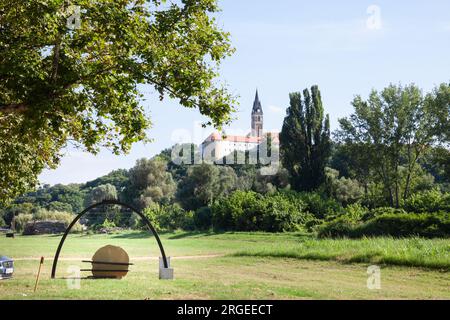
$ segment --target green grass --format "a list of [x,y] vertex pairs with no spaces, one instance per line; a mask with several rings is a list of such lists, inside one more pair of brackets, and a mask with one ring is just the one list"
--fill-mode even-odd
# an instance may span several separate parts
[[400,239],[386,238],[366,238],[359,240],[342,239],[338,240],[316,239],[303,239],[294,243],[288,243],[281,247],[276,244],[271,244],[262,248],[254,248],[242,250],[232,254],[236,256],[275,257],[315,260],[332,260],[347,263],[366,263],[387,265],[408,266],[438,269],[446,271],[450,271],[450,241],[442,239],[432,240],[417,238]]
[[[20,236],[14,239],[0,237],[0,254],[15,258],[15,278],[0,282],[0,299],[450,299],[449,285],[450,240],[400,239],[387,238],[352,240],[335,240],[315,239],[301,233],[270,234],[264,233],[186,233],[182,232],[162,234],[162,241],[168,255],[174,257],[172,261],[176,279],[172,281],[158,281],[158,250],[155,240],[146,233],[129,232],[115,235],[70,235],[63,249],[58,267],[56,280],[51,280],[50,275],[52,259],[61,236]],[[134,263],[129,274],[123,280],[81,280],[81,290],[72,290],[67,287],[68,266],[86,267],[80,261],[86,258],[90,258],[97,249],[106,244],[118,245],[125,249]],[[367,290],[367,267],[371,264],[382,265],[382,290]],[[32,293],[40,255],[46,257],[38,292]],[[150,260],[135,259],[142,256],[155,258]]]

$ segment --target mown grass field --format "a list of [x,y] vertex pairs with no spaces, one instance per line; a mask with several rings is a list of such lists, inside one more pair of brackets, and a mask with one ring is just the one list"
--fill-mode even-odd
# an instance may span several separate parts
[[[61,236],[40,236],[8,238],[0,237],[0,254],[15,258],[15,275],[13,279],[0,281],[0,299],[450,299],[450,239],[427,240],[418,238],[406,239],[393,239],[387,238],[352,240],[324,240],[297,233],[276,234],[258,233],[168,233],[161,236],[168,255],[172,257],[172,266],[175,270],[175,281],[158,281],[158,249],[155,240],[147,233],[128,232],[114,235],[88,235],[74,234],[69,236],[63,249],[58,267],[56,280],[50,280],[52,258]],[[131,271],[123,280],[99,280],[81,279],[80,289],[70,289],[66,278],[71,276],[69,267],[74,266],[82,268],[89,267],[80,261],[90,258],[97,249],[107,244],[118,245],[127,250],[134,265],[130,267]],[[375,263],[381,267],[381,290],[371,290],[367,288],[367,267]],[[38,292],[32,293],[40,256],[46,257]]]

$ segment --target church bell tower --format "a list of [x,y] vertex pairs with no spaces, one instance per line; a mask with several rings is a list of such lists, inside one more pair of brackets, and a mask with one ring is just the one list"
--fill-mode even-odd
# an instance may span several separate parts
[[262,137],[263,135],[263,113],[260,100],[259,101],[258,90],[256,90],[256,93],[252,111],[251,118],[251,136],[256,137]]

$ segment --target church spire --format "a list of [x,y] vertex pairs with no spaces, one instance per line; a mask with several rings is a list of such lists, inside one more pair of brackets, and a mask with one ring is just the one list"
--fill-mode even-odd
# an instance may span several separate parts
[[256,90],[255,99],[254,101],[252,113],[258,113],[263,114],[262,109],[261,103],[259,99],[258,90],[257,88]]
[[262,137],[263,131],[263,113],[261,103],[259,99],[259,97],[258,90],[256,90],[255,98],[252,111],[251,120],[251,126],[252,130],[251,132],[251,136],[256,137]]

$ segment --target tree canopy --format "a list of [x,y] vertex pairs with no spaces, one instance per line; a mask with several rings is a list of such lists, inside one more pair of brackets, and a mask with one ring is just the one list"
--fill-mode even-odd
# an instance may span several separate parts
[[[0,201],[6,201],[36,185],[38,174],[46,167],[56,167],[61,156],[61,150],[70,141],[94,153],[105,146],[117,154],[128,151],[134,142],[146,139],[146,130],[152,125],[142,103],[143,97],[139,89],[140,84],[151,84],[162,100],[165,96],[179,100],[181,106],[198,109],[200,113],[210,118],[209,124],[219,127],[230,120],[234,99],[216,79],[219,63],[234,51],[229,42],[229,35],[218,27],[213,16],[218,8],[215,0],[186,0],[170,4],[160,0],[76,0],[34,0],[14,2],[7,0],[0,0],[0,172]],[[67,22],[74,19],[79,21],[72,25]]]
[[324,114],[320,91],[318,86],[312,86],[310,92],[307,88],[303,92],[303,100],[300,92],[290,93],[290,106],[287,111],[280,136],[280,146],[282,158],[282,163],[291,175],[291,185],[294,190],[303,191],[311,191],[318,188],[325,180],[325,168],[331,150],[330,127],[329,116]]
[[383,185],[385,195],[391,205],[399,208],[401,200],[406,200],[410,193],[412,181],[419,169],[418,162],[434,145],[448,143],[448,125],[450,118],[450,86],[443,84],[425,96],[416,85],[402,86],[391,85],[380,92],[373,90],[368,99],[364,100],[361,96],[356,96],[352,104],[355,110],[351,117],[340,119],[340,129],[336,134],[339,141],[350,146],[355,156],[364,155],[362,159],[373,173],[374,179]]

